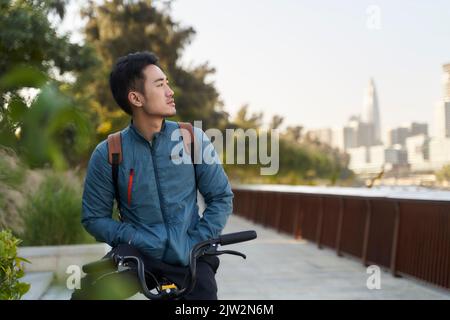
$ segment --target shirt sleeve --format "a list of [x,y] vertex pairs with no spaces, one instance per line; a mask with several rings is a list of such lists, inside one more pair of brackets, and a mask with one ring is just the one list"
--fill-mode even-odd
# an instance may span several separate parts
[[221,233],[233,209],[233,194],[230,183],[221,163],[218,155],[213,145],[207,135],[200,129],[194,127],[196,143],[201,147],[196,151],[200,161],[196,161],[196,174],[197,186],[205,201],[206,208],[195,229],[190,232],[193,244],[208,239],[218,237]]
[[122,243],[130,243],[135,232],[134,227],[130,224],[117,221],[112,218],[114,198],[114,188],[112,180],[112,170],[107,158],[107,149],[106,142],[102,142],[94,151],[89,162],[85,180],[82,201],[82,223],[85,228],[97,241],[104,242],[113,247]]

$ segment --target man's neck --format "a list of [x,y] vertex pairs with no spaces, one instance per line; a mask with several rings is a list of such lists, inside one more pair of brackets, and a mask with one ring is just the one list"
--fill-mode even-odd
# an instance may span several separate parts
[[133,117],[133,124],[139,132],[146,140],[151,142],[155,133],[160,132],[164,118],[162,117]]

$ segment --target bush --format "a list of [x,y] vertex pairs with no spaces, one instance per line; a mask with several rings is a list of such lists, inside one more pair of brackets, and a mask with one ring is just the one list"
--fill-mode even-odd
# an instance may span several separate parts
[[0,181],[7,186],[16,189],[23,183],[25,176],[25,168],[17,161],[17,157],[13,151],[0,145]]
[[21,220],[18,214],[17,208],[23,203],[23,186],[27,170],[22,164],[13,150],[0,145],[0,229],[9,229],[16,233],[21,227]]
[[25,262],[30,263],[25,259],[17,256],[17,246],[20,244],[21,240],[15,238],[9,230],[2,230],[0,233],[0,300],[5,300],[20,299],[29,290],[30,286],[29,284],[20,282],[17,280],[24,276],[23,263]]
[[24,222],[24,232],[21,236],[25,245],[56,245],[86,243],[91,243],[96,241],[83,229],[80,219],[81,213],[81,201],[82,193],[79,180],[72,176],[66,177],[60,174],[51,173],[44,179],[37,192],[28,197],[25,205],[21,211],[21,215]]
[[441,169],[436,172],[436,176],[438,180],[438,181],[442,182],[443,181],[450,181],[450,164],[444,165]]

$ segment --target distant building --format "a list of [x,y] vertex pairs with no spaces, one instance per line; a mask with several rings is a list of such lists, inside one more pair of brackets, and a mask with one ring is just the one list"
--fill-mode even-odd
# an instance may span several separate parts
[[363,146],[355,148],[351,148],[346,151],[350,157],[349,168],[353,171],[358,174],[376,174],[381,172],[385,164],[385,153],[384,146],[381,145],[377,146],[373,146],[369,147]]
[[444,91],[443,99],[445,102],[449,102],[450,100],[450,63],[443,65],[443,79],[442,77],[443,83],[443,93]]
[[442,101],[437,103],[435,114],[436,133],[436,137],[441,138],[450,138],[450,101],[446,102],[447,101]]
[[333,130],[330,128],[324,128],[320,129],[317,129],[309,130],[308,133],[310,137],[314,140],[318,140],[322,143],[332,146],[333,138]]
[[429,135],[428,130],[428,124],[426,123],[422,123],[412,122],[410,126],[410,136],[413,136],[423,134],[427,136]]
[[393,129],[392,129],[388,131],[388,145],[392,146],[398,144],[404,146],[405,146],[406,140],[410,135],[410,128],[406,127],[401,127]]
[[443,138],[433,137],[429,143],[429,153],[431,165],[433,170],[438,170],[442,168],[445,164],[450,164],[450,138]]
[[391,146],[398,144],[403,145],[401,146],[406,146],[406,139],[409,137],[422,134],[428,136],[428,124],[422,123],[413,122],[408,126],[400,127],[392,129],[388,131],[388,145]]
[[443,100],[437,103],[435,113],[435,126],[436,130],[435,135],[429,142],[429,153],[430,165],[433,170],[439,170],[443,166],[450,163],[450,64],[445,64],[443,67]]
[[431,170],[429,146],[430,138],[423,134],[422,135],[418,135],[410,137],[406,139],[406,146],[408,157],[408,161],[411,167],[411,171],[427,171]]
[[389,163],[393,166],[404,166],[408,164],[408,156],[406,148],[399,144],[396,144],[392,146],[385,149],[385,163]]
[[358,117],[354,116],[352,116],[349,120],[349,122],[344,126],[343,131],[343,142],[344,150],[346,150],[350,148],[355,148],[359,146],[358,139],[358,135],[359,125],[360,121]]
[[361,119],[366,125],[363,130],[367,130],[364,134],[368,136],[364,138],[364,145],[368,146],[377,145],[381,144],[381,125],[379,108],[378,103],[378,98],[375,86],[373,79],[370,79],[369,84],[365,91],[363,103],[363,111]]

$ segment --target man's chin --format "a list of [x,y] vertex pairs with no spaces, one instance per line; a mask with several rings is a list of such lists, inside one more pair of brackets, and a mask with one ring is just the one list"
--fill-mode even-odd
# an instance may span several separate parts
[[174,110],[171,110],[165,113],[164,116],[167,117],[171,117],[176,115],[176,113],[177,113],[175,108],[172,109]]

